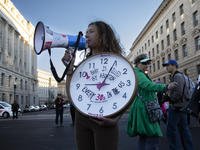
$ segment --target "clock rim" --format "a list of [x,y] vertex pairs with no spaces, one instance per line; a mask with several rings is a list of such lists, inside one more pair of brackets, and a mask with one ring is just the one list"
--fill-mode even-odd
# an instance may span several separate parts
[[76,68],[73,72],[70,78],[69,85],[68,83],[67,89],[69,92],[68,97],[70,101],[76,109],[78,111],[85,116],[92,118],[97,118],[96,116],[92,116],[85,113],[78,108],[74,103],[72,99],[70,89],[71,81],[76,70],[79,66],[90,58],[91,58],[98,55],[105,55],[109,54],[118,56],[125,60],[127,62],[128,62],[132,69],[135,76],[135,86],[134,91],[133,91],[131,96],[127,103],[120,109],[117,111],[109,115],[105,116],[102,116],[108,118],[113,118],[122,114],[129,108],[135,99],[136,95],[137,97],[138,84],[138,80],[135,70],[132,65],[123,55],[119,54],[117,54],[109,52],[103,52],[101,53],[100,53],[90,56],[86,59],[83,60]]

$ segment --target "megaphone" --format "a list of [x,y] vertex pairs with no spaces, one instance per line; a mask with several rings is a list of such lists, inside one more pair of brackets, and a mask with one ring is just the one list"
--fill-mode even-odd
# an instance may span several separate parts
[[[34,34],[34,49],[36,54],[38,55],[43,51],[47,49],[58,47],[66,48],[71,47],[75,47],[76,43],[78,37],[76,36],[69,35],[56,33],[51,30],[40,21],[40,22],[37,23]],[[86,38],[85,38],[81,36],[79,42],[77,49],[80,50],[82,50],[88,47]]]

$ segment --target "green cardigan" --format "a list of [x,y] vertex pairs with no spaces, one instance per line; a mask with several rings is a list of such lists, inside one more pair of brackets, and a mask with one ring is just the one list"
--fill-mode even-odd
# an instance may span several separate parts
[[[127,129],[126,131],[128,135],[132,137],[134,136],[141,135],[145,135],[150,137],[153,136],[163,136],[161,131],[160,126],[158,122],[152,123],[150,122],[147,110],[146,109],[145,105],[141,99],[137,96],[136,97],[132,104],[130,108],[129,116],[128,120]],[[145,101],[151,101],[155,100],[155,92],[162,93],[165,87],[165,85],[163,84],[157,84],[152,82],[149,76],[144,73],[140,68],[136,67],[135,70],[138,80],[138,91]]]

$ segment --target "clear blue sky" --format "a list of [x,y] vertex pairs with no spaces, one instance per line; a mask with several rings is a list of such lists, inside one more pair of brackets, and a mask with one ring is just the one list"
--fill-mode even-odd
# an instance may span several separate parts
[[[59,33],[73,35],[77,35],[80,30],[85,36],[85,32],[89,23],[93,21],[100,20],[104,21],[113,26],[117,33],[120,38],[121,43],[124,47],[128,55],[130,47],[131,49],[132,44],[149,20],[160,5],[163,0],[11,0],[11,1],[28,22],[29,20],[35,28],[37,22],[41,21],[53,31]],[[65,49],[59,48],[60,49],[54,48],[56,49],[52,49],[52,57],[54,65],[57,71],[59,76],[61,76],[65,68],[61,61],[61,59],[64,54]],[[47,51],[45,51],[38,56],[38,68],[46,71],[50,71],[49,58]]]

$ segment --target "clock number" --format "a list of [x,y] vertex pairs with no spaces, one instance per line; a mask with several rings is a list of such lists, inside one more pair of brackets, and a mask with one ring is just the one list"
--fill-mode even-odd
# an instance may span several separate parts
[[99,111],[99,113],[103,113],[104,111],[102,106]]
[[108,58],[103,58],[105,59],[101,59],[101,64],[108,64]]
[[82,77],[86,77],[86,79],[90,78],[90,77],[86,71],[82,72],[80,72],[80,79]]
[[126,91],[122,97],[123,98],[127,99],[125,98],[127,98]]
[[82,95],[80,95],[79,94],[78,99],[79,102],[82,101]]
[[116,109],[117,107],[117,103],[115,103],[117,102],[113,103],[113,107],[111,108]]
[[95,68],[95,63],[89,63],[89,68]]
[[127,68],[124,68],[123,71],[124,71],[123,74],[127,74]]
[[130,86],[131,85],[131,81],[129,80],[127,80],[127,84],[125,85]]
[[76,83],[77,90],[80,86],[80,84],[79,83],[77,85]]
[[87,104],[88,106],[87,110],[89,110],[89,109],[91,105],[92,104]]

